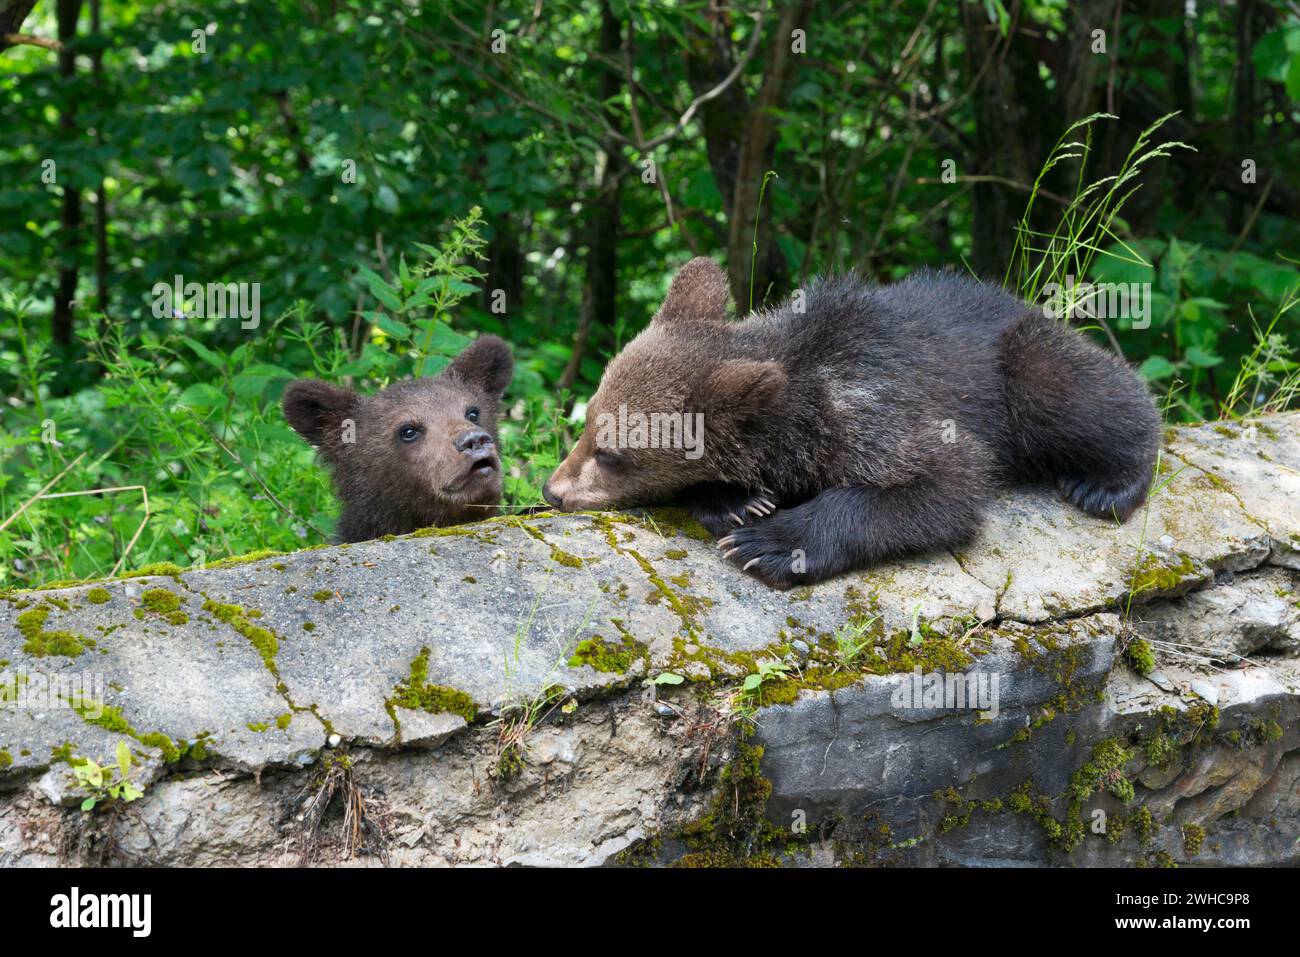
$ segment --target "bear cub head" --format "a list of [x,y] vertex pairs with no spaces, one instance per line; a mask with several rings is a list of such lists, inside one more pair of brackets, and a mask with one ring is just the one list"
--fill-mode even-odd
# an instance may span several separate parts
[[565,511],[614,508],[662,502],[694,484],[724,481],[757,484],[760,457],[748,439],[764,417],[776,414],[788,382],[782,362],[757,355],[747,357],[727,318],[730,299],[727,277],[719,266],[707,257],[696,257],[681,268],[651,323],[608,364],[587,410],[586,427],[576,445],[547,482],[542,493],[550,505]]
[[316,380],[297,379],[286,388],[282,401],[285,418],[317,451],[332,474],[334,488],[342,506],[336,537],[341,542],[363,541],[388,534],[405,534],[422,527],[454,525],[494,515],[502,493],[502,470],[496,442],[501,398],[513,375],[513,359],[509,346],[497,336],[482,335],[471,344],[438,376],[405,379],[369,397]]

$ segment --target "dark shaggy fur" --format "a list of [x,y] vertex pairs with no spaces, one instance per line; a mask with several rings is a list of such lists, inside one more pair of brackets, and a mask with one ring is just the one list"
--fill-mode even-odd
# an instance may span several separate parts
[[[1051,479],[1067,499],[1092,515],[1123,520],[1146,499],[1158,443],[1159,419],[1146,387],[1121,360],[1001,289],[958,274],[924,271],[891,286],[873,286],[851,276],[818,281],[799,299],[735,323],[726,321],[726,279],[715,263],[697,258],[682,268],[653,324],[611,362],[588,409],[588,430],[546,486],[547,500],[562,509],[596,508],[677,500],[689,506],[736,563],[775,588],[814,582],[894,556],[961,545],[978,529],[983,508],[998,482]],[[597,448],[592,422],[621,405],[641,411],[699,411],[705,415],[704,455],[692,462],[679,449]]]
[[369,397],[315,380],[296,380],[287,387],[282,402],[286,421],[312,444],[331,471],[335,490],[343,505],[336,536],[342,543],[365,540],[388,534],[405,534],[422,527],[458,524],[494,515],[502,493],[501,466],[495,443],[500,400],[513,374],[513,360],[508,345],[496,336],[484,335],[473,342],[438,376],[405,380]]

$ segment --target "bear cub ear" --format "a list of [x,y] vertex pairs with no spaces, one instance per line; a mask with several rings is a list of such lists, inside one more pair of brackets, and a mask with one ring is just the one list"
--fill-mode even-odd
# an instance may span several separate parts
[[730,303],[730,291],[726,275],[716,262],[706,257],[696,257],[685,264],[674,277],[662,306],[653,319],[657,322],[691,321],[696,322],[724,322]]
[[478,337],[457,356],[442,374],[456,378],[468,385],[479,388],[490,395],[500,399],[513,377],[514,361],[509,345],[496,335],[485,334]]
[[776,361],[760,361],[744,359],[735,359],[722,362],[707,379],[704,393],[708,405],[725,414],[729,413],[744,418],[764,411],[783,391],[788,381],[783,365]]
[[355,392],[317,380],[301,379],[292,382],[287,386],[282,398],[283,413],[288,424],[316,448],[329,448],[331,438],[340,436],[343,419],[353,412],[360,398]]

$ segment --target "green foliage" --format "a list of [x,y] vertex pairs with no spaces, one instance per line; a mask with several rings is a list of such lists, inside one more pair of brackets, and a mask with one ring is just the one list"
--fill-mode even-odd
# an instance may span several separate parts
[[756,715],[758,707],[764,703],[764,686],[786,681],[789,676],[790,666],[780,661],[766,659],[756,662],[756,671],[745,677],[740,688],[732,697],[732,713],[740,721],[752,721]]
[[83,812],[93,811],[96,806],[107,801],[131,802],[143,796],[144,791],[129,779],[132,763],[131,751],[125,741],[119,741],[116,750],[116,763],[102,767],[93,760],[87,759],[71,766],[79,788],[88,793],[80,806]]
[[851,669],[857,664],[863,653],[873,640],[872,626],[877,622],[879,616],[873,616],[863,619],[857,619],[841,626],[834,632],[836,669]]

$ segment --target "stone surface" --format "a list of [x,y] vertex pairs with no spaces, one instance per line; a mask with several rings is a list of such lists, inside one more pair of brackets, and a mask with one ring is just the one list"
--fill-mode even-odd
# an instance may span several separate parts
[[[672,510],[629,515],[538,515],[210,567],[2,596],[0,616],[0,866],[62,862],[150,864],[449,863],[598,865],[622,862],[959,864],[1300,863],[1300,552],[1300,416],[1172,430],[1151,506],[1120,527],[1079,514],[1039,488],[1001,494],[978,541],[962,551],[895,562],[811,588],[774,593],[726,563],[699,528]],[[119,741],[130,744],[144,798],[83,814],[70,760],[111,764]],[[911,693],[943,686],[945,669],[995,698],[956,704]],[[367,808],[364,849],[347,845],[339,808],[354,797]],[[1142,678],[1124,660],[1137,638],[1149,640],[1158,669]],[[54,632],[69,632],[81,654],[34,656]],[[740,688],[764,661],[780,664],[754,695]],[[864,647],[850,664],[835,656],[836,637]]]

